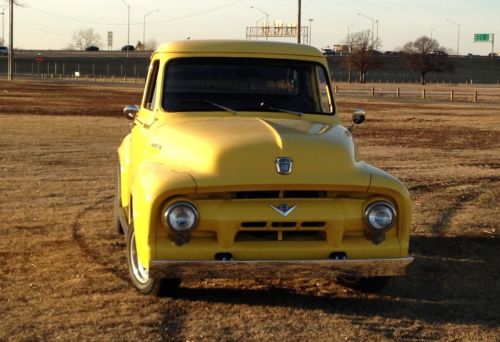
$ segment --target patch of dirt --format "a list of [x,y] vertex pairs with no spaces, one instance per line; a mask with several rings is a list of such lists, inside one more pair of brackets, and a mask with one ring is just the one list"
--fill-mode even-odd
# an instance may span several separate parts
[[[406,277],[394,278],[380,294],[365,294],[345,288],[328,279],[264,280],[209,280],[184,282],[177,296],[169,298],[150,298],[139,295],[130,285],[126,266],[124,238],[113,231],[111,218],[116,164],[116,148],[129,129],[129,121],[119,115],[124,104],[140,102],[141,89],[62,83],[0,82],[0,148],[0,219],[0,317],[0,340],[138,340],[195,341],[276,340],[409,341],[433,340],[497,341],[500,334],[500,314],[494,303],[500,302],[500,242],[498,201],[500,189],[500,139],[499,135],[500,97],[494,108],[478,104],[419,101],[412,102],[390,99],[362,100],[367,110],[367,122],[353,130],[361,158],[396,175],[406,183],[413,197],[411,252],[417,258]],[[359,99],[338,98],[342,119],[347,125],[351,119],[348,108]],[[441,115],[453,111],[453,116]]]

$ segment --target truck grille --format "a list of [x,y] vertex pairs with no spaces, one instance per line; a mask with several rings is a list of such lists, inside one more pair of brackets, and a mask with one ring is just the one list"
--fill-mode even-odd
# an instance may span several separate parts
[[268,231],[240,231],[236,234],[235,241],[326,241],[326,235],[324,231]]
[[263,229],[270,228],[294,228],[298,227],[305,228],[324,228],[327,223],[324,221],[305,221],[300,223],[291,221],[280,222],[278,221],[273,222],[259,221],[251,222],[253,221],[246,221],[241,223],[241,228],[259,228]]
[[316,198],[327,198],[327,191],[305,190],[287,190],[285,191],[239,191],[233,193],[233,198],[238,199],[267,199],[290,198],[305,199]]

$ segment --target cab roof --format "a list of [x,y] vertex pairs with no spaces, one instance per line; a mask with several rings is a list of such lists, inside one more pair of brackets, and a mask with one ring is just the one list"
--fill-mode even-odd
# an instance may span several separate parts
[[313,47],[306,45],[302,45],[294,43],[273,42],[265,41],[231,40],[185,40],[183,41],[176,41],[163,44],[159,46],[155,53],[239,53],[262,54],[269,54],[292,55],[300,56],[323,57],[320,51]]

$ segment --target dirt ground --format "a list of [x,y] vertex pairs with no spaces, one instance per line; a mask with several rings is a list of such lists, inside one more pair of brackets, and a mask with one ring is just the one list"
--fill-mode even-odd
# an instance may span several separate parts
[[174,298],[150,298],[139,295],[129,283],[126,267],[124,239],[113,231],[111,218],[117,145],[129,129],[127,120],[119,116],[124,104],[140,102],[141,90],[136,88],[21,82],[0,82],[0,341],[68,340],[229,341],[251,340],[266,341],[410,341],[433,340],[456,341],[500,341],[500,239],[498,202],[500,197],[500,89],[496,99],[478,103],[462,101],[451,103],[446,100],[397,99],[389,97],[338,97],[338,104],[344,122],[348,125],[353,108],[362,107],[367,111],[367,122],[354,130],[362,159],[389,171],[402,179],[410,189],[414,203],[412,227],[411,252],[416,258],[406,277],[395,278],[380,294],[365,294],[344,288],[327,279],[300,279],[288,281],[221,280],[187,281]]

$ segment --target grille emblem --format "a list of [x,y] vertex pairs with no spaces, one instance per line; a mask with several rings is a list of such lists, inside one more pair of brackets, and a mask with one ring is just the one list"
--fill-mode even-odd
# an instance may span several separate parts
[[290,206],[289,206],[286,204],[280,204],[279,206],[271,205],[272,208],[280,214],[285,217],[286,217],[297,207],[296,205]]
[[293,162],[291,158],[287,157],[277,157],[275,161],[276,169],[279,174],[286,175],[290,174],[292,171]]

